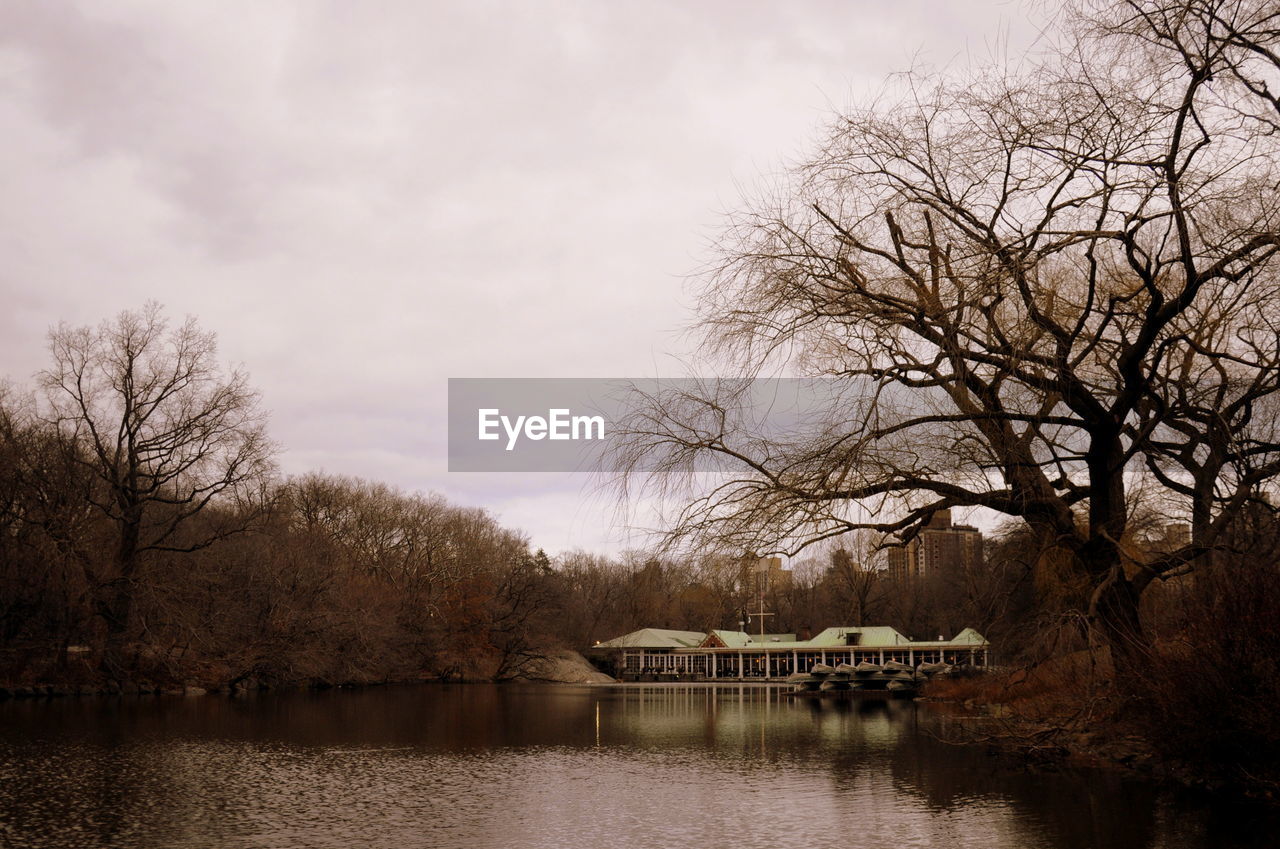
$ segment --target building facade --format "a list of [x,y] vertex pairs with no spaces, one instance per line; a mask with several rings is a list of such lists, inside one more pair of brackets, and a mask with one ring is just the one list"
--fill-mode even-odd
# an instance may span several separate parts
[[815,663],[827,664],[869,662],[880,664],[892,660],[912,666],[924,663],[987,666],[990,647],[984,637],[969,627],[947,641],[911,641],[892,627],[844,627],[829,628],[808,640],[797,640],[794,634],[751,635],[745,632],[716,630],[707,632],[643,629],[600,643],[588,650],[587,655],[624,680],[653,676],[698,680],[777,680],[796,672],[808,672]]
[[746,597],[753,600],[761,599],[775,592],[784,592],[791,587],[792,573],[783,568],[781,557],[744,558],[739,565],[739,586]]
[[887,561],[889,574],[900,580],[937,579],[952,580],[981,564],[983,553],[983,536],[976,527],[952,524],[950,510],[939,510],[928,523],[910,542],[887,548]]

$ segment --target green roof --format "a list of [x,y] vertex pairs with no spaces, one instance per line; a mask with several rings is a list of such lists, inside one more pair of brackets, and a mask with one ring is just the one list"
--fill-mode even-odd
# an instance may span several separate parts
[[670,630],[666,629],[646,628],[597,644],[594,648],[681,648],[697,646],[707,635],[703,632]]
[[852,634],[860,635],[856,645],[874,646],[879,647],[884,646],[905,645],[911,641],[890,626],[879,626],[857,627],[841,626],[826,629],[802,645],[813,648],[844,647],[848,645],[847,635]]
[[[897,646],[915,646],[944,647],[948,645],[981,646],[987,643],[986,639],[973,628],[965,628],[949,641],[912,641],[890,626],[839,626],[825,629],[809,640],[797,642],[795,634],[769,634],[752,636],[746,632],[715,629],[708,632],[682,631],[652,628],[642,629],[596,645],[595,649],[624,648],[669,649],[694,648],[713,635],[730,648],[762,647],[799,650],[856,647],[882,648]],[[858,634],[857,642],[851,647],[848,640],[850,634]]]
[[984,644],[988,641],[978,632],[972,628],[965,628],[950,641],[957,644],[976,645]]
[[750,636],[744,632],[740,631],[731,631],[718,629],[714,629],[708,633],[715,636],[727,647],[732,648],[740,648],[744,647],[751,642]]

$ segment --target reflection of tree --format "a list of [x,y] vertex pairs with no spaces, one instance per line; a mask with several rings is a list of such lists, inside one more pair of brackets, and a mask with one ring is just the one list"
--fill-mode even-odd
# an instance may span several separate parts
[[1049,846],[1071,849],[1150,847],[1157,828],[1155,813],[1159,802],[1157,790],[1145,781],[1128,779],[1118,772],[1068,770],[1028,774],[1024,765],[1014,760],[994,757],[979,747],[946,745],[928,734],[929,719],[913,712],[911,719],[902,726],[894,745],[871,759],[861,749],[835,756],[831,768],[838,786],[854,793],[872,784],[892,785],[892,798],[900,801],[903,795],[919,800],[937,821],[921,828],[942,829],[934,846],[946,843],[945,830],[963,823],[967,841],[973,841],[975,829],[991,829],[990,845]]
[[[926,711],[908,702],[859,700],[791,702],[763,688],[667,686],[617,689],[442,684],[431,687],[214,700],[63,703],[5,717],[0,743],[9,764],[40,763],[24,780],[0,783],[0,809],[19,845],[63,846],[120,844],[153,845],[239,845],[260,829],[296,822],[322,838],[327,816],[346,826],[358,815],[369,829],[383,826],[376,812],[394,807],[397,822],[425,834],[442,827],[465,830],[476,825],[465,811],[453,819],[440,804],[465,799],[470,811],[483,810],[486,826],[468,845],[497,846],[515,832],[490,825],[495,804],[514,822],[547,824],[547,801],[578,810],[608,787],[611,810],[592,810],[587,822],[629,826],[628,839],[664,834],[665,821],[609,821],[612,810],[632,815],[648,806],[638,791],[660,786],[672,821],[701,823],[706,815],[750,813],[742,801],[761,799],[776,807],[736,824],[754,827],[753,837],[830,838],[841,845],[900,845],[1146,849],[1169,837],[1171,828],[1203,829],[1198,811],[1172,826],[1153,812],[1165,810],[1150,785],[1111,773],[1033,773],[977,749],[947,746],[929,737]],[[358,810],[331,803],[343,788]]]

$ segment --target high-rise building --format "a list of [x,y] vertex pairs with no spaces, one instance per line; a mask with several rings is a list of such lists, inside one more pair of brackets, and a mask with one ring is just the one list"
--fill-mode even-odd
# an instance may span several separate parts
[[887,548],[888,572],[896,578],[908,580],[921,579],[949,578],[961,575],[967,570],[981,563],[982,558],[983,540],[981,532],[973,526],[952,524],[950,510],[939,510],[928,523],[910,542]]
[[792,573],[782,567],[781,557],[747,557],[741,562],[739,574],[739,584],[747,598],[758,599],[774,592],[783,591],[790,587]]

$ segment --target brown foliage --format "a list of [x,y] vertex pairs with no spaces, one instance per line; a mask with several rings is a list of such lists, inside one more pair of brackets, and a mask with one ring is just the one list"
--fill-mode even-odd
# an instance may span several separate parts
[[1255,511],[1242,518],[1235,534],[1238,550],[1197,575],[1185,595],[1182,632],[1159,645],[1143,683],[1152,718],[1149,728],[1151,739],[1161,752],[1213,781],[1247,785],[1254,790],[1280,796],[1280,631],[1276,627],[1276,615],[1280,608],[1280,535],[1271,511]]

